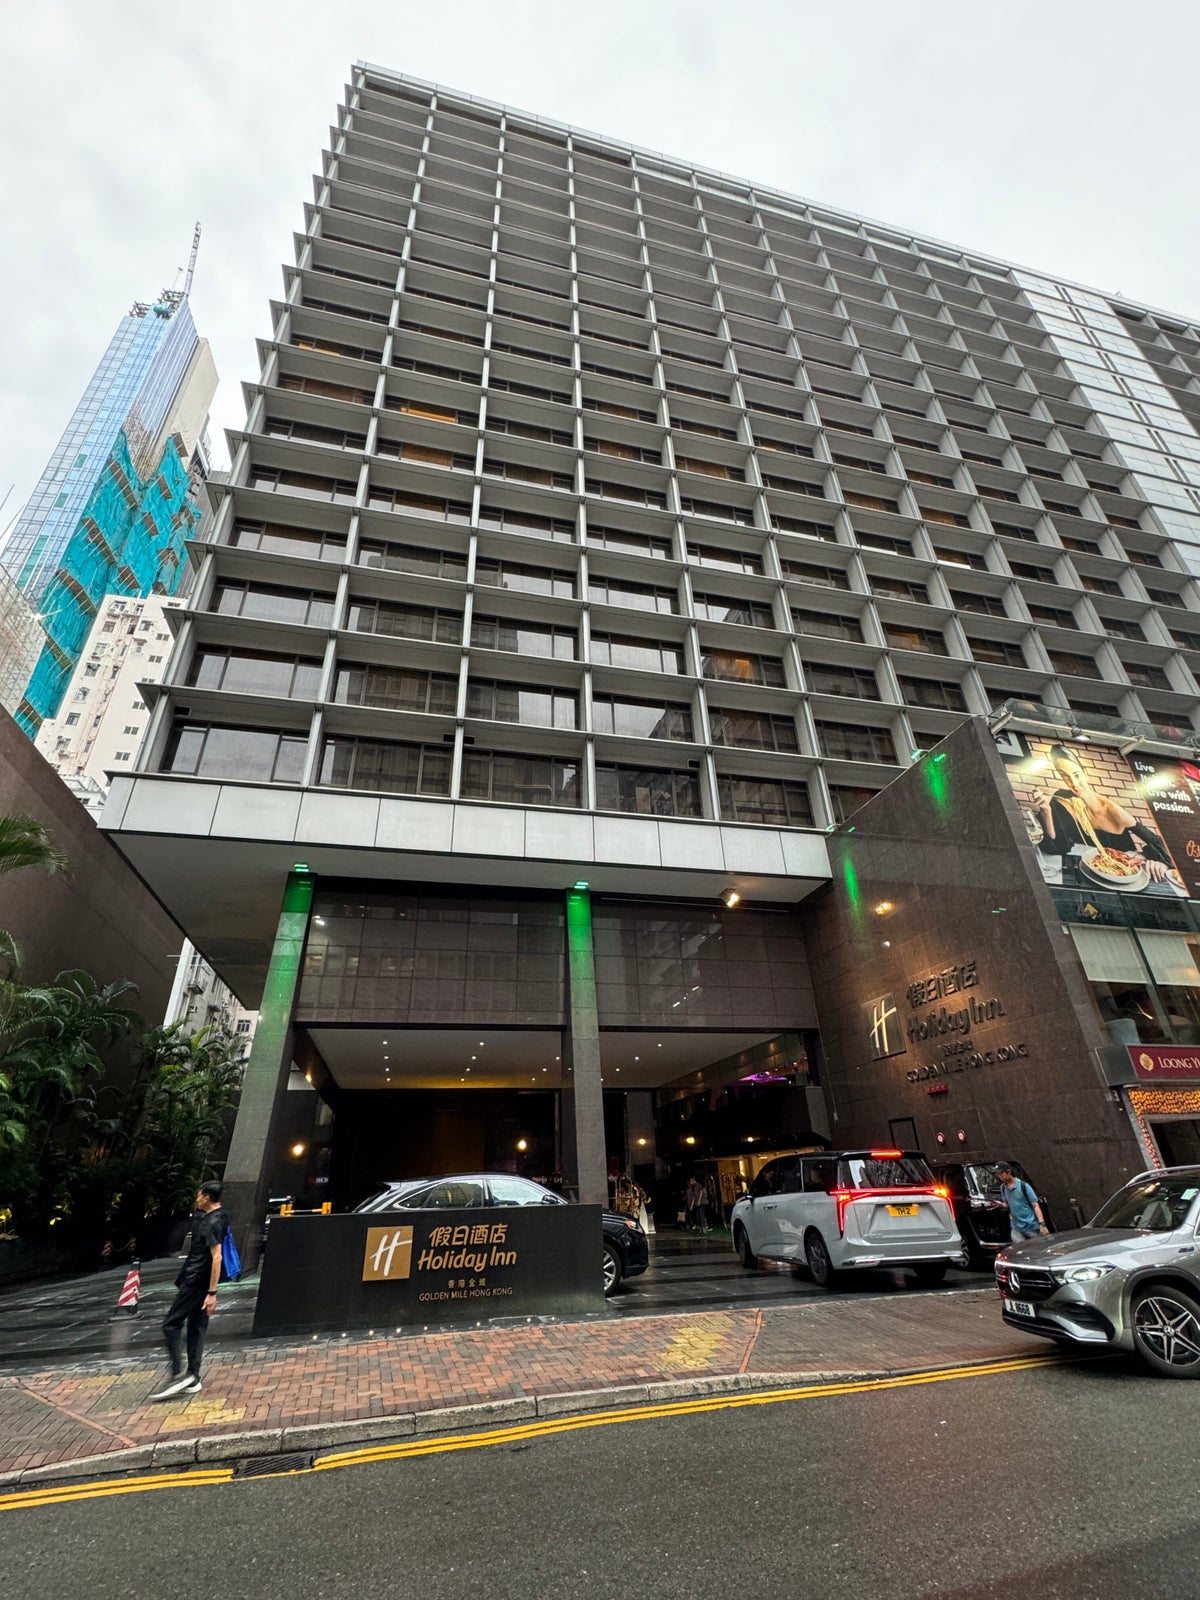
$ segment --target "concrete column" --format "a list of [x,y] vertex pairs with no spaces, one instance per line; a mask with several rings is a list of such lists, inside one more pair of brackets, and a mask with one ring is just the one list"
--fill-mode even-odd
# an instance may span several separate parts
[[580,1202],[607,1206],[608,1198],[599,1036],[596,997],[590,895],[585,887],[567,891],[566,912],[569,1008],[565,1047],[562,1135],[564,1168],[568,1181],[576,1185]]
[[273,1167],[278,1166],[280,1153],[275,1147],[282,1126],[281,1115],[292,1060],[293,1014],[314,889],[314,878],[306,872],[293,871],[288,876],[259,1014],[259,1020],[246,1069],[225,1174],[223,1199],[247,1270],[257,1265]]

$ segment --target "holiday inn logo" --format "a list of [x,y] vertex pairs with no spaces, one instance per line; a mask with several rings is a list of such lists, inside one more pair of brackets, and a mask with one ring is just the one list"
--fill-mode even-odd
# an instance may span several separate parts
[[878,1060],[905,1052],[906,1048],[894,995],[890,992],[863,1006],[865,1027],[872,1058]]
[[367,1230],[364,1253],[362,1281],[396,1281],[410,1277],[412,1258],[413,1226],[396,1227],[375,1227]]

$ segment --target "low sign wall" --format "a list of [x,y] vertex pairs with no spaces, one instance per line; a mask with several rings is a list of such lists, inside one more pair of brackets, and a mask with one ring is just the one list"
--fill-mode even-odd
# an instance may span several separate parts
[[603,1310],[601,1207],[569,1205],[271,1218],[253,1327],[254,1334],[311,1332],[435,1323],[453,1325],[502,1316],[588,1313]]

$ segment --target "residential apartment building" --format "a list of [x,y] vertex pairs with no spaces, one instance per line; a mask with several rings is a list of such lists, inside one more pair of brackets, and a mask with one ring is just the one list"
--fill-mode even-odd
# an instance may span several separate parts
[[67,783],[75,781],[91,812],[98,816],[108,789],[108,774],[123,767],[131,771],[148,722],[149,706],[138,685],[163,681],[173,642],[166,613],[182,608],[183,600],[156,595],[139,598],[117,594],[104,597],[74,673],[69,680],[59,715],[42,723],[35,744]]
[[[585,1197],[603,1198],[605,1163],[638,1163],[605,1123],[604,1095],[653,1094],[660,1177],[701,1153],[686,1127],[700,1093],[726,1117],[703,1151],[744,1179],[747,1153],[831,1134],[826,1112],[858,1059],[844,1018],[824,1014],[811,904],[829,904],[826,830],[846,830],[870,801],[949,735],[1013,702],[1032,709],[1030,725],[1187,751],[1200,737],[1200,334],[1188,320],[362,64],[355,68],[271,322],[222,504],[135,774],[116,783],[104,825],[246,1003],[271,994],[271,1026],[260,1029],[228,1174],[241,1219],[289,1181],[279,1138],[289,1085],[333,1106],[333,1193],[352,1200],[400,1158],[415,1171],[510,1162],[522,1126],[522,1171],[565,1169]],[[1071,1036],[1072,1092],[1106,1104],[1093,1059],[1100,1021]],[[1124,1121],[1090,1177],[1095,1189],[1140,1154]],[[1029,883],[1038,942],[1052,939],[1048,891]],[[922,950],[957,935],[925,906]],[[220,864],[237,892],[210,893]],[[854,895],[838,926],[858,927]]]

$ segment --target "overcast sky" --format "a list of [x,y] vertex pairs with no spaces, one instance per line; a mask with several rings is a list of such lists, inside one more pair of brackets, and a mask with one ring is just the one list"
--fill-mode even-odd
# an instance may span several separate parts
[[630,0],[575,5],[535,0],[448,0],[419,6],[387,0],[7,0],[0,7],[0,127],[7,156],[0,214],[0,498],[13,486],[0,518],[3,531],[30,490],[115,327],[130,303],[174,282],[198,217],[205,228],[192,300],[197,326],[212,342],[221,379],[213,433],[242,422],[241,382],[258,374],[253,340],[268,330],[268,314],[350,66],[359,58],[690,160],[1199,318],[1200,210],[1196,202],[1200,8],[1186,0],[1010,0],[986,7],[940,0]]

